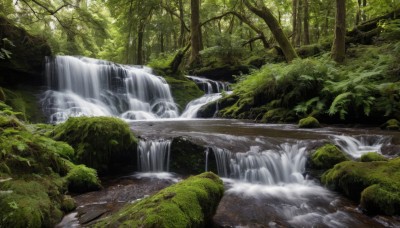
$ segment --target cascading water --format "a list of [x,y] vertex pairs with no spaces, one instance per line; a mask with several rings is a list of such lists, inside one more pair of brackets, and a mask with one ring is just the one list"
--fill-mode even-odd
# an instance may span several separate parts
[[201,107],[208,103],[215,101],[221,98],[222,97],[221,92],[225,90],[225,92],[229,90],[229,83],[225,82],[218,81],[214,81],[209,79],[199,77],[191,76],[187,76],[187,77],[195,82],[201,90],[202,89],[205,93],[205,95],[199,98],[192,101],[188,104],[183,112],[180,117],[183,118],[195,118],[197,117],[197,113]]
[[376,135],[363,135],[357,136],[351,137],[353,136],[339,135],[333,135],[331,137],[335,144],[341,148],[344,152],[348,154],[354,158],[360,158],[364,154],[370,152],[374,152],[381,153],[381,149],[383,145],[390,143],[390,137],[386,136]]
[[298,144],[292,144],[285,143],[278,146],[278,149],[275,149],[263,151],[262,152],[258,146],[252,146],[248,152],[244,153],[230,153],[229,151],[216,148],[214,151],[217,163],[218,174],[223,177],[229,177],[234,179],[257,184],[265,184],[270,185],[286,183],[301,183],[305,180],[302,174],[305,170],[306,156],[306,147],[303,147]]
[[146,141],[142,140],[138,144],[138,163],[141,172],[169,172],[169,164],[170,152],[171,140]]
[[44,110],[50,117],[50,122],[56,123],[65,121],[68,117],[75,116],[118,116],[127,119],[145,119],[168,118],[178,117],[178,110],[174,102],[170,92],[169,85],[160,77],[153,75],[146,69],[124,65],[120,65],[110,62],[83,57],[61,56],[46,58],[46,74],[49,90],[45,92],[42,102]]

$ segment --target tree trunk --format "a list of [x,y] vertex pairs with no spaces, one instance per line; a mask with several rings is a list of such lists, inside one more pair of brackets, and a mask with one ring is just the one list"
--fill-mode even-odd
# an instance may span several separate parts
[[144,29],[145,27],[144,22],[141,21],[139,24],[138,30],[138,34],[137,51],[137,55],[136,64],[139,65],[143,65],[143,47]]
[[292,38],[291,36],[292,45],[294,45],[296,44],[297,28],[297,12],[298,4],[297,6],[298,0],[292,0]]
[[304,0],[304,33],[304,45],[309,45],[310,43],[309,23],[309,5],[308,0]]
[[361,7],[362,9],[361,5],[361,1],[363,0],[358,0],[358,2],[357,6],[358,6],[356,15],[356,19],[355,24],[356,26],[360,24],[361,14]]
[[362,14],[362,19],[364,23],[367,19],[367,17],[365,13],[365,8],[367,5],[367,0],[363,0],[363,4],[361,5],[363,5]]
[[182,0],[180,0],[178,1],[179,5],[179,12],[180,24],[180,28],[179,45],[180,47],[184,47],[185,43],[185,31],[184,16],[183,5]]
[[301,43],[302,33],[302,19],[303,21],[302,14],[302,0],[296,0],[298,1],[298,5],[297,10],[298,10],[297,15],[297,23],[296,42],[296,46],[299,47],[301,46],[302,42]]
[[199,53],[201,49],[201,37],[200,16],[200,0],[191,0],[191,50],[190,61],[190,65],[195,63],[198,59],[199,57]]
[[346,0],[336,0],[336,7],[335,28],[335,35],[333,44],[332,49],[332,57],[336,62],[340,63],[344,61],[345,57],[345,45],[346,25],[345,21],[346,15]]
[[262,18],[265,22],[271,31],[275,39],[278,43],[287,61],[289,62],[298,57],[298,56],[293,47],[284,33],[280,25],[277,20],[273,15],[271,11],[264,5],[262,5],[261,9],[255,7],[248,2],[248,0],[242,0],[246,7],[258,16]]

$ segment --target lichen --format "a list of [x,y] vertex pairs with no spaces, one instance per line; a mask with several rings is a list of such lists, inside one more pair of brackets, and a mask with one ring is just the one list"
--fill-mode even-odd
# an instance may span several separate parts
[[112,227],[116,226],[131,227],[206,227],[209,223],[212,216],[215,212],[224,190],[222,182],[218,176],[210,172],[206,172],[196,176],[191,177],[181,182],[164,189],[152,196],[143,199],[136,203],[126,206],[118,212],[98,223],[95,227]]

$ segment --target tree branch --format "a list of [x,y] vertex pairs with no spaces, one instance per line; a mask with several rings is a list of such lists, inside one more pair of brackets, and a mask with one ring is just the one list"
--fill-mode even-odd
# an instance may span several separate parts
[[180,16],[170,8],[167,6],[163,4],[160,4],[162,8],[163,8],[169,13],[174,16],[178,18],[184,26],[185,30],[190,33],[190,30]]

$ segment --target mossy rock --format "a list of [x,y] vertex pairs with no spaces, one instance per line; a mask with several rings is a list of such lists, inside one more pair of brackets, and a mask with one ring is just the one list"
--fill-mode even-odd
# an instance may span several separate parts
[[366,162],[381,161],[385,161],[389,160],[382,155],[376,152],[369,152],[364,154],[363,154],[360,159],[361,162]]
[[183,111],[188,103],[191,101],[204,95],[204,92],[198,88],[198,86],[192,81],[186,78],[182,79],[178,79],[171,77],[165,77],[165,78],[169,85],[171,90],[171,92],[175,102],[176,102],[180,111]]
[[344,152],[339,149],[339,148],[332,144],[327,144],[317,149],[312,155],[310,160],[310,164],[312,168],[321,169],[329,169],[333,167],[334,165],[344,161],[350,160],[349,159],[345,154]]
[[316,118],[310,116],[299,120],[299,125],[298,123],[299,128],[318,128],[320,127],[320,123],[319,122]]
[[64,123],[57,126],[54,130],[54,139],[67,142],[69,144],[75,149],[75,154],[72,160],[77,163],[84,164],[95,169],[101,174],[116,171],[124,166],[136,164],[136,153],[137,141],[130,129],[127,123],[117,118],[109,117],[78,117],[74,118],[70,118]]
[[207,227],[211,225],[211,220],[223,195],[224,190],[223,183],[219,177],[211,172],[207,172],[199,175],[190,177],[187,179],[164,189],[152,196],[143,199],[136,203],[124,207],[120,211],[96,224],[95,227],[161,227]]
[[69,195],[65,195],[62,200],[61,205],[61,209],[65,212],[67,213],[73,211],[75,208],[76,210],[76,203],[74,199],[70,196]]
[[380,129],[391,130],[400,130],[400,122],[396,119],[391,119],[389,120],[380,126],[382,128]]
[[[205,152],[207,148],[203,146],[197,144],[184,137],[178,137],[173,139],[171,144],[170,167],[170,171],[185,175],[190,174],[198,174],[204,172],[205,168]],[[213,162],[209,162],[209,170],[214,172],[218,171],[217,170]]]
[[400,158],[396,158],[388,161],[362,162],[348,161],[337,164],[331,169],[324,173],[322,177],[322,183],[331,188],[339,191],[343,193],[351,199],[361,203],[361,207],[369,214],[375,214],[400,215]]
[[90,191],[98,190],[101,188],[100,181],[98,178],[96,170],[89,168],[84,165],[76,165],[78,166],[73,166],[71,170],[69,172],[66,177],[68,184],[68,188],[69,192],[82,193]]

